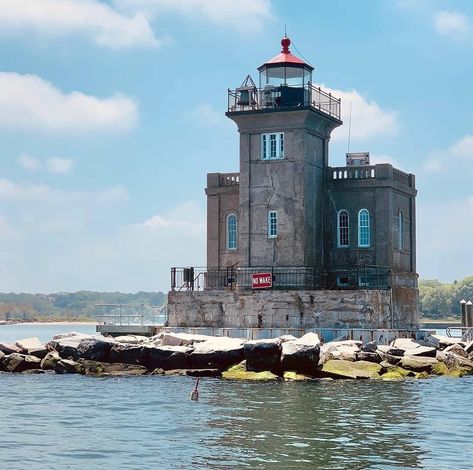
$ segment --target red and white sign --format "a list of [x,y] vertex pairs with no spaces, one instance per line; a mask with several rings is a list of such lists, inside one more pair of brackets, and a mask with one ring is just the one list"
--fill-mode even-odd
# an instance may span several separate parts
[[272,286],[272,274],[270,273],[256,273],[252,274],[252,288],[254,289],[271,288]]

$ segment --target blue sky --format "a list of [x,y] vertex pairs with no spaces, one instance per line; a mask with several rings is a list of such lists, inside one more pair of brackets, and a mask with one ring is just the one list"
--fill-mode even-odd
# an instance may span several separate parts
[[[467,0],[363,0],[302,0],[296,1],[263,0],[0,0],[0,291],[45,292],[77,290],[168,290],[170,265],[205,265],[205,196],[206,172],[238,171],[238,136],[234,124],[225,117],[227,88],[238,86],[249,72],[256,79],[258,66],[279,52],[284,25],[295,46],[315,68],[314,80],[343,98],[345,123],[352,102],[352,151],[370,151],[375,161],[387,161],[418,176],[418,271],[421,277],[451,281],[473,273],[473,92],[473,3]],[[331,165],[343,164],[347,143],[347,125],[332,135]]]

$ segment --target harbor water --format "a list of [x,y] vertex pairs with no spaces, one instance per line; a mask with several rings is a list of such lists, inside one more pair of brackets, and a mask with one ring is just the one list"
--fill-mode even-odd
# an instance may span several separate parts
[[473,460],[471,430],[473,423],[472,396],[473,376],[459,379],[442,378],[393,382],[371,381],[334,381],[253,383],[206,379],[201,380],[199,402],[189,400],[189,394],[195,382],[193,378],[156,376],[119,378],[96,378],[74,375],[42,375],[0,374],[0,460],[2,469],[149,469],[251,468],[374,469],[469,469]]

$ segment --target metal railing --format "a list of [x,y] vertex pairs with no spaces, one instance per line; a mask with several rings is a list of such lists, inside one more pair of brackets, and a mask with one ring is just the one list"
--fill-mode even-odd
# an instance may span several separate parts
[[231,290],[253,289],[253,274],[267,273],[271,278],[271,289],[279,290],[304,289],[389,289],[391,285],[391,271],[386,267],[371,265],[361,265],[349,270],[340,270],[327,273],[321,273],[313,267],[240,267],[234,266],[221,268],[205,267],[171,267],[171,291]]
[[473,339],[473,328],[471,327],[447,327],[446,332],[447,336],[453,338],[460,338],[464,341],[472,341]]
[[358,179],[372,179],[376,178],[375,165],[370,166],[350,167],[333,167],[328,170],[331,172],[331,179],[335,180]]
[[150,325],[166,325],[168,320],[167,305],[161,306],[153,306],[145,304],[96,304],[95,306],[98,311],[94,316],[98,323],[124,326],[137,325],[141,326]]
[[244,87],[228,90],[228,112],[253,111],[267,109],[290,108],[294,107],[307,106],[314,108],[336,119],[340,119],[341,113],[341,99],[335,97],[330,93],[326,92],[320,88],[309,83],[303,86],[286,86],[288,85],[274,86],[268,85],[263,88]]

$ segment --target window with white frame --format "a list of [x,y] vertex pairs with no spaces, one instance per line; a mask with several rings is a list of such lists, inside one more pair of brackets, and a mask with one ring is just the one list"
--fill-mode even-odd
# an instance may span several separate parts
[[226,227],[227,237],[227,250],[237,250],[237,218],[235,214],[229,214],[227,217],[227,223]]
[[361,209],[358,214],[358,247],[370,247],[370,217],[368,209]]
[[337,247],[349,247],[349,215],[347,210],[341,210],[338,212],[337,223]]
[[261,134],[261,159],[264,160],[284,159],[284,133],[269,133],[267,134]]
[[403,212],[399,209],[398,216],[398,234],[399,239],[398,241],[399,249],[401,252],[404,248],[404,227]]
[[277,237],[277,211],[269,211],[268,214],[268,236],[269,238],[273,238]]

